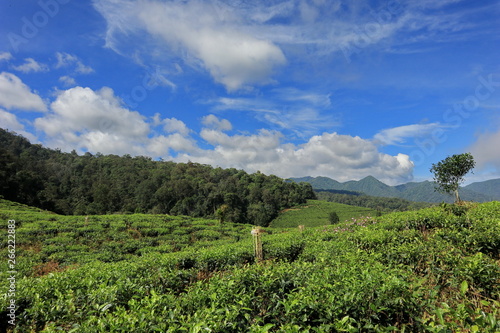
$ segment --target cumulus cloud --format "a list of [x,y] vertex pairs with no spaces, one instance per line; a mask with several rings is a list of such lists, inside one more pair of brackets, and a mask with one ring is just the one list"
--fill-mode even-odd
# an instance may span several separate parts
[[[218,15],[217,7],[209,2],[195,1],[178,2],[174,1],[164,2],[153,0],[138,2],[128,1],[120,3],[110,0],[100,0],[94,2],[95,8],[104,16],[108,24],[106,44],[116,50],[119,50],[120,37],[136,34],[143,30],[161,42],[187,64],[194,67],[200,66],[209,72],[215,81],[222,84],[230,91],[246,88],[258,84],[267,84],[272,82],[271,76],[276,67],[285,64],[286,60],[282,50],[270,40],[257,37],[239,25],[242,18],[235,11],[232,16],[224,17]],[[137,38],[147,39],[143,36]]]
[[66,76],[61,76],[58,80],[66,86],[72,86],[76,85],[76,81],[73,77],[64,75]]
[[432,134],[438,134],[437,132],[441,133],[446,126],[438,123],[430,123],[426,124],[415,124],[396,127],[382,130],[374,136],[375,142],[382,144],[389,145],[395,145],[402,144],[406,142],[408,138],[418,138],[428,136]]
[[167,118],[163,120],[164,128],[164,130],[168,133],[178,133],[183,136],[187,136],[188,135],[190,131],[189,129],[184,122],[179,120],[175,118]]
[[37,94],[33,93],[27,85],[22,82],[20,78],[13,74],[5,72],[1,72],[0,75],[0,106],[1,106],[9,110],[14,109],[29,111],[40,111],[42,112],[48,110],[42,99]]
[[180,133],[174,133],[169,135],[160,135],[149,139],[146,148],[150,155],[157,157],[168,158],[171,156],[181,153],[187,154],[192,153],[196,154],[199,150],[195,142],[191,137],[185,136]]
[[334,133],[326,133],[311,137],[305,144],[297,145],[282,142],[284,136],[279,132],[275,131],[263,130],[256,134],[248,135],[230,135],[214,129],[202,129],[200,136],[215,149],[210,150],[200,150],[191,154],[182,154],[176,159],[183,162],[188,160],[225,167],[232,167],[241,168],[251,172],[259,171],[284,177],[295,177],[307,175],[314,176],[327,176],[340,181],[363,178],[371,175],[389,184],[396,184],[412,180],[413,164],[407,155],[401,154],[394,156],[381,153],[372,141],[356,137]]
[[0,109],[0,127],[17,133],[23,136],[28,139],[32,142],[38,142],[35,136],[25,130],[25,126],[17,119],[16,115],[4,110]]
[[220,119],[215,116],[215,115],[211,114],[206,116],[202,118],[202,124],[207,127],[215,129],[221,131],[228,131],[232,129],[232,125],[228,120],[224,119]]
[[[114,93],[112,89],[105,87],[99,90],[81,87],[75,87],[61,92],[50,106],[50,111],[34,121],[36,129],[44,132],[47,145],[68,151],[75,149],[80,152],[89,151],[94,153],[144,155],[184,162],[189,160],[216,166],[241,168],[249,172],[259,171],[284,177],[306,176],[327,176],[342,181],[361,178],[371,175],[389,184],[405,182],[412,179],[413,164],[407,155],[401,154],[394,156],[381,153],[373,140],[327,132],[310,137],[304,144],[297,145],[285,142],[285,137],[280,131],[263,129],[253,134],[228,134],[232,127],[231,122],[211,114],[200,119],[203,127],[198,134],[205,143],[197,143],[190,134],[193,133],[184,122],[175,118],[163,118],[158,114],[148,120],[137,112],[124,107],[123,103]],[[14,127],[22,129],[16,119],[4,111],[0,115]],[[151,128],[161,126],[164,133],[154,134]]]
[[2,124],[2,128],[11,130],[16,131],[14,130],[24,129],[24,126],[18,122],[16,115],[15,115],[4,110],[0,109],[0,123]]
[[14,66],[13,69],[24,73],[35,72],[45,72],[49,70],[48,66],[44,64],[38,62],[32,58],[25,58],[25,63],[18,66]]
[[[209,114],[201,119],[203,127],[198,134],[204,142],[197,142],[190,134],[194,133],[184,122],[175,118],[162,119],[158,113],[149,121],[137,112],[127,109],[111,89],[105,87],[96,91],[89,88],[77,87],[62,91],[50,107],[50,111],[46,115],[35,120],[35,127],[44,132],[49,146],[69,151],[76,148],[79,152],[89,151],[94,153],[143,155],[181,162],[185,162],[189,160],[216,166],[241,168],[249,172],[260,171],[269,174],[275,174],[281,177],[310,176],[327,176],[342,181],[361,178],[372,175],[385,182],[391,184],[412,180],[413,164],[407,155],[400,154],[393,156],[379,152],[376,144],[371,140],[334,133],[326,133],[310,137],[304,144],[298,145],[284,142],[285,137],[280,131],[263,129],[253,134],[228,134],[232,127],[231,122]],[[151,128],[161,126],[164,133],[154,134]]]
[[82,62],[77,56],[66,53],[58,52],[56,54],[57,60],[57,64],[56,62],[55,68],[66,68],[70,67],[74,68],[74,71],[79,74],[88,74],[94,72],[93,68],[89,66],[83,64]]
[[45,116],[35,120],[35,125],[39,130],[43,130],[51,140],[51,146],[57,145],[61,149],[68,147],[97,152],[120,154],[139,154],[144,153],[142,146],[150,130],[149,126],[138,112],[132,111],[122,107],[120,99],[115,96],[112,89],[105,87],[97,91],[88,88],[76,87],[62,92],[51,105],[51,112]]
[[[105,87],[95,91],[91,89],[78,86],[61,92],[50,106],[50,111],[43,117],[37,118],[34,123],[35,127],[45,133],[47,146],[68,151],[75,149],[80,152],[88,151],[94,153],[125,155],[125,154],[150,156],[156,158],[170,159],[180,153],[197,153],[199,149],[194,141],[189,135],[191,131],[183,122],[175,118],[162,119],[157,113],[150,122],[138,112],[126,108],[111,88]],[[161,125],[168,135],[154,134],[150,128]]]
[[476,141],[469,149],[475,160],[479,168],[484,168],[490,166],[492,166],[498,169],[500,168],[500,150],[497,148],[500,147],[500,129],[496,132],[489,132],[479,135]]

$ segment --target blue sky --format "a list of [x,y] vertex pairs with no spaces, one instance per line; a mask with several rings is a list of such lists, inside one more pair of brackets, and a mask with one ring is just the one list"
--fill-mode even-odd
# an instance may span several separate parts
[[142,155],[182,162],[189,161],[278,175],[282,177],[327,176],[343,182],[372,175],[389,184],[431,179],[430,166],[452,154],[471,152],[477,161],[475,172],[467,180],[476,181],[500,177],[500,63],[499,59],[500,1],[419,0],[415,1],[340,1],[312,0],[281,1],[209,0],[138,0],[50,0],[30,1],[5,0],[0,3],[0,126],[23,135],[32,141],[65,151]]

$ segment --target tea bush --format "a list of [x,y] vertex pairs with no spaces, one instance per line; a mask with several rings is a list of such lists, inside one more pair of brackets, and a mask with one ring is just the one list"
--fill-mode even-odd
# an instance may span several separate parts
[[[65,217],[19,208],[2,210],[2,214],[20,221],[17,237],[24,238],[16,253],[18,276],[16,280],[16,327],[8,327],[11,332],[280,332],[500,332],[500,273],[498,251],[499,246],[500,202],[468,206],[464,214],[456,214],[439,207],[429,208],[414,212],[394,213],[375,218],[359,217],[331,226],[304,229],[269,229],[262,235],[264,260],[256,263],[249,225],[221,224],[213,220],[138,214],[123,216],[89,216],[86,226],[85,217]],[[9,300],[6,294],[6,284],[1,284],[0,307],[5,310]],[[0,278],[6,280],[6,260]],[[0,254],[6,258],[7,252],[4,248]]]

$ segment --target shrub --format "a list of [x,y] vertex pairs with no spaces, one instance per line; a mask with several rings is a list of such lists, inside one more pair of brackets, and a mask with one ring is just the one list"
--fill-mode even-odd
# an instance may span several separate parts
[[330,224],[335,224],[339,222],[340,220],[338,214],[335,212],[330,212],[329,214],[329,218]]

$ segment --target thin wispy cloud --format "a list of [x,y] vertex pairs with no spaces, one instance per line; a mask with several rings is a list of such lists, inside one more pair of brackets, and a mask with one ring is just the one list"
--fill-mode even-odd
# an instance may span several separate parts
[[185,64],[194,67],[200,67],[207,71],[218,82],[225,86],[228,91],[246,89],[255,84],[267,84],[272,83],[272,74],[276,67],[285,64],[286,59],[280,48],[267,40],[259,39],[241,29],[230,19],[222,21],[212,4],[198,1],[182,2],[170,2],[148,1],[137,3],[130,1],[118,4],[111,1],[102,0],[95,3],[96,7],[108,21],[107,45],[114,49],[120,49],[119,41],[120,35],[129,33],[136,34],[144,29],[150,36],[143,36],[143,41],[158,45],[158,40],[178,57],[182,58]]
[[66,75],[59,77],[59,81],[61,82],[67,87],[76,85],[76,81],[73,77]]
[[0,52],[0,62],[4,61],[8,61],[12,59],[13,59],[13,57],[11,53],[9,52]]
[[73,69],[75,73],[82,74],[89,74],[95,71],[89,66],[83,64],[83,63],[77,56],[66,53],[58,52],[56,54],[57,60],[57,64],[56,62],[55,68],[65,68],[69,67]]
[[382,130],[374,136],[375,142],[386,145],[396,145],[407,144],[409,139],[421,138],[430,136],[434,132],[438,131],[442,131],[450,126],[437,123],[430,123],[428,124],[415,124],[396,127]]
[[[383,3],[373,9],[368,3],[348,2],[350,3],[316,1],[312,2],[298,1],[251,2],[214,0],[209,2],[195,1],[169,1],[163,2],[151,0],[141,2],[125,1],[119,4],[110,0],[96,0],[93,5],[107,20],[106,45],[120,53],[126,54],[126,43],[141,39],[142,49],[133,53],[136,58],[139,53],[147,53],[147,48],[156,48],[164,55],[163,59],[155,59],[160,63],[166,60],[180,59],[184,65],[200,70],[206,70],[213,79],[224,86],[230,92],[278,82],[272,77],[291,61],[305,54],[318,58],[334,55],[340,60],[350,62],[353,55],[381,47],[389,52],[397,52],[409,54],[423,52],[434,44],[463,38],[464,33],[473,33],[476,23],[465,23],[465,19],[470,13],[460,9],[443,15],[441,9],[453,5],[456,1],[433,3],[410,2],[406,3],[395,2]],[[431,44],[426,46],[418,45],[424,42]],[[475,11],[485,11],[482,7]]]
[[214,103],[213,110],[220,112],[224,111],[227,112],[237,111],[250,113],[258,120],[271,125],[280,130],[288,130],[300,137],[313,135],[325,129],[332,130],[340,125],[334,114],[332,115],[330,94],[322,94],[310,92],[288,87],[288,88],[273,89],[266,96],[248,97],[223,97],[210,102]]
[[32,58],[26,58],[24,63],[20,65],[16,66],[12,66],[14,70],[26,73],[33,72],[44,72],[49,70],[49,67],[45,64],[40,63],[35,60]]

